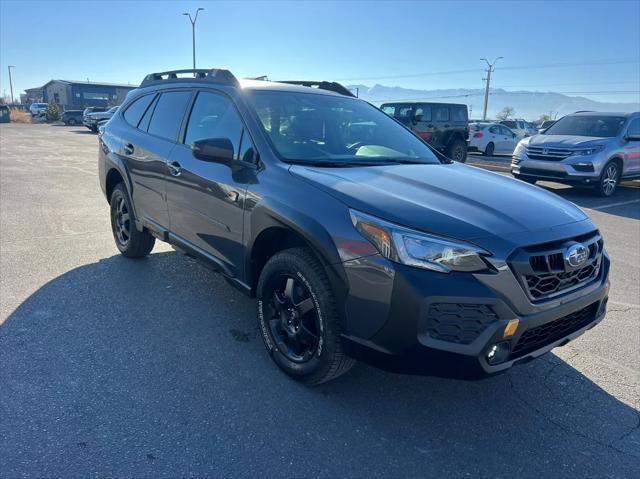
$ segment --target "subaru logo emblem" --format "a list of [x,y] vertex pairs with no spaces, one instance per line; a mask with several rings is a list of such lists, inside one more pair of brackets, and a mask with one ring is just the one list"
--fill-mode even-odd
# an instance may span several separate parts
[[549,151],[547,148],[545,148],[542,150],[542,154],[544,155],[548,155]]
[[588,248],[583,245],[584,244],[576,243],[567,248],[565,255],[565,260],[568,265],[574,268],[579,267],[585,263],[588,258]]

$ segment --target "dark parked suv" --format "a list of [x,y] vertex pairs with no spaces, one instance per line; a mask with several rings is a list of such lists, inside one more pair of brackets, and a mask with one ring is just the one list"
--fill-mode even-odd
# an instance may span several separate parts
[[600,232],[578,207],[547,191],[517,180],[450,161],[393,119],[334,83],[323,82],[298,84],[237,79],[227,70],[188,70],[189,78],[181,78],[182,71],[151,74],[127,98],[99,136],[99,180],[110,206],[114,241],[123,255],[135,259],[149,254],[157,238],[216,268],[237,288],[257,298],[257,317],[266,348],[276,364],[290,376],[312,385],[346,372],[357,358],[393,371],[475,378],[497,373],[563,345],[603,319],[607,302],[609,261]]
[[399,121],[436,149],[445,154],[448,158],[461,162],[466,162],[467,146],[467,141],[469,137],[469,127],[467,106],[463,104],[429,103],[414,102],[404,102],[400,103],[386,103],[381,105],[381,110]]

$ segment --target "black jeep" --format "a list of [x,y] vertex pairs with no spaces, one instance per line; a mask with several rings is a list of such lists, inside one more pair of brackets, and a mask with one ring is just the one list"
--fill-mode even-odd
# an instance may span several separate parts
[[448,158],[461,162],[466,162],[467,144],[469,129],[467,106],[463,104],[430,103],[418,102],[404,102],[400,103],[386,103],[381,106],[382,111],[393,117],[415,132],[420,137],[431,145],[445,154]]

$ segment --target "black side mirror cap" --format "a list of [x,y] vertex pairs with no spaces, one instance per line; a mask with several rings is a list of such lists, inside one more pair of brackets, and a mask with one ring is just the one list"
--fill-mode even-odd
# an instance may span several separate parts
[[204,139],[196,140],[191,146],[193,156],[198,159],[204,161],[228,164],[234,160],[234,148],[230,138],[206,138]]
[[630,141],[640,141],[640,135],[631,135],[627,134],[625,137],[625,140]]

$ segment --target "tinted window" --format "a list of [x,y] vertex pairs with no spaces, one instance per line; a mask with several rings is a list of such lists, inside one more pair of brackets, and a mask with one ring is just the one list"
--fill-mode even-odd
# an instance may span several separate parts
[[452,108],[453,114],[453,120],[456,121],[467,121],[467,108],[463,106],[457,106]]
[[250,137],[245,130],[243,134],[240,149],[239,159],[243,161],[248,163],[255,164],[257,159],[257,153]]
[[506,136],[510,136],[509,137],[513,135],[513,132],[507,128],[503,126],[502,128],[501,126],[501,133]]
[[416,115],[422,115],[421,120],[422,121],[431,121],[432,115],[431,110],[431,106],[427,105],[421,105],[416,108],[415,116]]
[[499,128],[497,126],[493,126],[489,128],[489,131],[493,134],[498,134],[499,132]]
[[186,107],[191,95],[190,91],[175,91],[171,92],[162,93],[155,107],[148,129],[149,133],[165,138],[169,140],[175,141]]
[[516,122],[514,121],[503,121],[502,124],[509,128],[516,129],[517,127]]
[[248,95],[264,130],[278,153],[286,160],[298,162],[353,162],[382,163],[400,159],[407,161],[416,160],[421,163],[440,163],[428,147],[405,128],[378,109],[361,100],[344,96],[277,91],[253,91]]
[[197,97],[191,112],[185,136],[184,143],[190,145],[196,140],[208,138],[227,138],[231,140],[234,148],[234,159],[238,157],[240,141],[243,127],[242,122],[234,106],[230,100],[223,95],[207,92],[200,92]]
[[435,109],[435,121],[448,121],[450,117],[449,114],[449,108],[445,106],[446,107],[434,107]]
[[628,135],[636,136],[640,136],[640,118],[636,118],[630,122],[627,132]]

